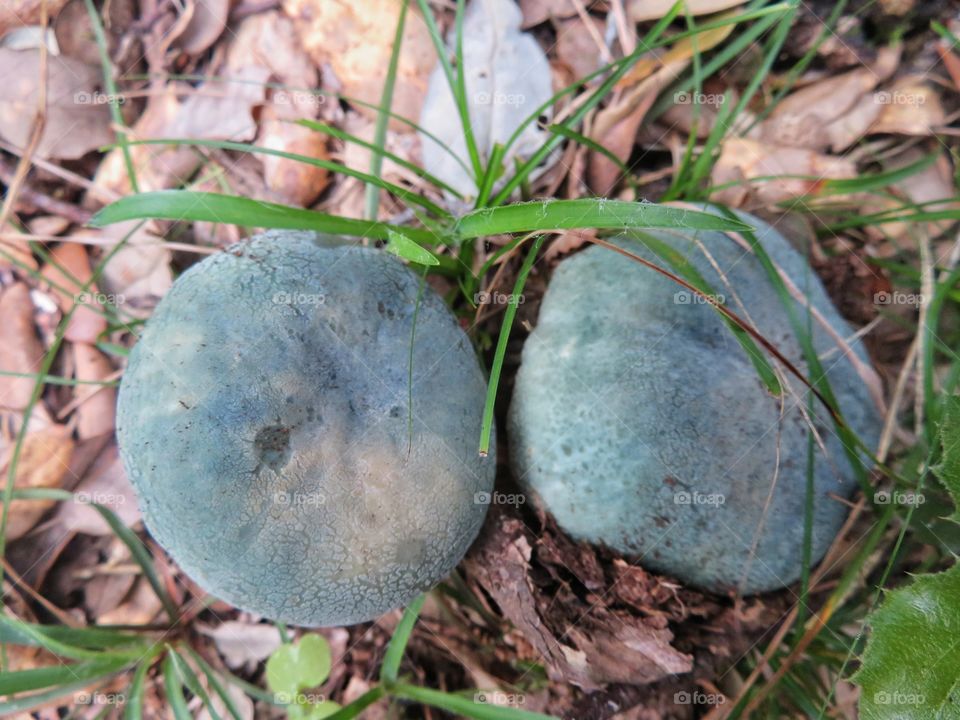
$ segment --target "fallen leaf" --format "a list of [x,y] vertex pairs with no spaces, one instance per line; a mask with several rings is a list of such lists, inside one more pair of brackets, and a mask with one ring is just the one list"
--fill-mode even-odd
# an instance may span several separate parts
[[[627,18],[634,23],[649,20],[659,19],[667,15],[675,3],[673,0],[629,0],[626,5]],[[743,0],[686,0],[681,11],[681,17],[685,11],[695,16],[714,13],[743,4]]]
[[[558,60],[572,70],[573,80],[578,80],[597,71],[603,63],[603,56],[600,45],[596,42],[595,37],[603,38],[605,24],[601,19],[588,15],[588,20],[595,32],[591,33],[581,16],[575,15],[567,19],[556,21],[556,44],[554,49]],[[572,6],[567,2],[567,7]]]
[[7,224],[0,240],[0,270],[8,270],[15,267],[19,269],[24,265],[31,270],[38,270],[38,264],[27,241],[17,239],[22,234],[11,225]]
[[161,611],[162,603],[148,581],[142,577],[136,581],[132,590],[125,601],[112,610],[105,613],[98,618],[98,623],[104,625],[140,625],[149,624]]
[[[769,144],[742,138],[731,137],[722,142],[721,153],[712,171],[713,186],[735,184],[713,193],[711,200],[735,207],[743,206],[749,196],[763,206],[812,194],[822,180],[830,178],[852,178],[857,176],[857,168],[852,160],[822,154],[808,149]],[[747,182],[752,178],[774,176],[773,180],[753,183]],[[792,175],[810,176],[810,179],[787,177]]]
[[124,471],[115,442],[111,442],[104,449],[74,490],[75,501],[60,503],[54,518],[66,531],[94,535],[109,535],[113,532],[99,513],[89,503],[95,503],[106,506],[115,512],[125,525],[131,526],[140,520],[140,514],[132,487]]
[[[44,129],[36,151],[39,158],[76,159],[97,148],[113,142],[113,134],[110,128],[110,115],[105,95],[98,91],[103,78],[100,69],[67,57],[48,54],[46,86],[47,99]],[[0,97],[0,135],[14,146],[25,147],[29,140],[37,113],[40,72],[40,52],[36,50],[17,51],[0,47],[0,63],[6,80],[4,92]]]
[[95,284],[83,291],[83,286],[91,279],[92,275],[86,248],[78,243],[62,242],[49,254],[49,261],[45,263],[41,271],[42,277],[50,283],[50,290],[57,299],[61,311],[66,315],[76,306],[65,333],[66,340],[95,345],[107,328],[106,318],[97,311],[102,307],[101,294]]
[[[82,384],[75,387],[76,397],[77,435],[82,440],[114,431],[117,389],[112,386]],[[114,369],[106,355],[95,347],[84,343],[76,342],[72,344],[77,381],[102,381],[114,374]]]
[[199,632],[213,639],[215,645],[229,668],[236,670],[252,671],[256,665],[270,656],[281,644],[281,639],[276,627],[266,624],[237,621],[226,621],[215,627],[198,625]]
[[181,34],[173,41],[173,45],[192,55],[198,55],[210,48],[223,32],[226,27],[230,6],[230,0],[188,0],[186,6],[191,7],[192,16]]
[[[469,116],[479,153],[488,159],[496,144],[504,144],[529,115],[552,96],[550,66],[543,51],[533,36],[520,31],[521,13],[512,0],[474,0],[467,8],[463,23],[463,67]],[[423,164],[426,169],[468,197],[477,195],[477,181],[455,158],[470,166],[469,156],[454,97],[442,68],[438,65],[431,76],[427,94],[420,117],[420,125],[439,139],[442,144],[421,133]],[[532,122],[518,137],[504,159],[504,167],[512,167],[515,159],[528,157],[545,141],[545,133]]]
[[270,75],[269,69],[257,66],[247,65],[233,71],[229,76],[211,80],[202,84],[186,99],[169,128],[172,137],[195,139],[214,139],[244,141],[253,139],[257,129],[252,108],[263,104],[266,91],[264,86]]
[[[329,183],[329,170],[299,161],[265,154],[261,159],[264,167],[264,180],[268,189],[277,194],[284,203],[305,207],[312,205]],[[264,111],[259,137],[259,145],[275,150],[303,155],[322,160],[329,160],[329,155],[326,146],[326,137],[321,133],[283,119],[274,118],[270,107]]]
[[[68,470],[68,464],[75,445],[69,429],[62,425],[55,425],[26,433],[18,460],[14,484],[15,489],[38,488],[58,488]],[[18,499],[11,502],[9,513],[6,537],[8,541],[18,539],[32,529],[40,518],[57,503],[52,500],[26,500]],[[0,466],[0,477],[7,478],[14,448],[12,444],[7,448]]]
[[577,8],[571,0],[520,0],[520,6],[523,18],[522,28],[526,29],[552,19],[559,20],[570,18],[577,15]]
[[[127,243],[112,255],[104,267],[101,279],[104,289],[116,299],[124,312],[134,317],[147,317],[172,284],[171,251],[162,244],[162,237],[151,222],[137,228],[138,220],[111,225],[96,232],[98,237],[119,243],[129,235]],[[111,248],[107,246],[103,252],[110,252]]]
[[[292,20],[276,10],[246,17],[236,28],[226,53],[226,68],[232,72],[249,65],[253,65],[268,69],[276,81],[288,87],[289,91],[306,90],[318,86],[318,75],[316,67],[301,44]],[[327,99],[321,95],[315,95],[313,103],[322,103]]]
[[[395,31],[401,6],[396,0],[367,0],[361,4],[343,0],[283,0],[283,10],[294,22],[303,46],[318,66],[329,65],[343,89],[345,95],[375,106],[379,106],[392,51]],[[436,61],[435,49],[425,22],[411,2],[406,18],[391,112],[414,121],[420,114],[427,87],[428,77]],[[358,104],[356,110],[370,117],[376,117],[377,111]],[[395,130],[410,131],[410,126],[391,120],[391,125]]]
[[[0,293],[0,370],[10,373],[29,374],[38,374],[45,352],[36,331],[34,320],[34,307],[31,301],[29,287],[23,283],[14,283]],[[31,398],[36,381],[32,378],[0,375],[0,410],[19,414],[24,410]],[[42,425],[49,424],[50,418],[42,402],[34,405],[33,420]]]
[[204,706],[197,716],[197,720],[213,720],[213,718],[221,718],[230,717],[236,720],[253,720],[255,716],[253,699],[245,693],[243,689],[232,683],[225,683],[224,691],[230,700],[232,710],[228,708],[226,703],[219,693],[212,693],[210,707]]
[[870,133],[885,133],[906,135],[927,136],[933,134],[934,129],[945,124],[945,113],[938,92],[920,78],[913,76],[908,76],[899,79],[890,87],[874,94],[874,100],[881,108],[878,119],[870,128]]
[[46,6],[46,12],[49,19],[55,18],[67,0],[5,0],[0,6],[0,36],[4,35],[12,28],[35,25],[39,24],[41,20],[41,7],[44,2]]

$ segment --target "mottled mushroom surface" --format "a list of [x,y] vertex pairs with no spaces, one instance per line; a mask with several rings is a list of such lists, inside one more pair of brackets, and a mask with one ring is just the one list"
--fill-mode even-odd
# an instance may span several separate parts
[[[535,329],[525,342],[509,415],[509,435],[513,472],[573,537],[601,543],[692,586],[716,592],[754,593],[779,588],[798,579],[802,566],[809,426],[802,414],[809,397],[796,377],[784,374],[793,391],[780,398],[769,393],[748,356],[714,309],[669,279],[608,248],[593,246],[561,262],[550,280]],[[809,374],[801,346],[773,284],[757,257],[722,232],[655,232],[651,234],[684,255],[732,310],[748,320],[805,374]],[[817,402],[813,420],[827,452],[814,448],[812,557],[818,561],[835,538],[848,512],[842,500],[858,485],[828,412]],[[881,427],[877,407],[855,363],[827,329],[811,318],[813,342],[849,427],[869,446],[877,441]],[[772,260],[783,269],[840,338],[851,338],[853,331],[838,314],[805,259],[778,232],[755,217],[743,214]],[[617,244],[662,266],[664,262],[634,239],[619,238]],[[852,339],[854,359],[870,370],[865,353]],[[808,323],[806,306],[790,301],[803,324]]]
[[477,455],[486,382],[472,346],[441,298],[392,255],[309,232],[269,232],[206,259],[183,274],[159,305],[131,353],[120,391],[117,430],[123,461],[136,490],[149,532],[201,587],[240,608],[297,625],[324,626],[360,623],[404,604],[446,576],[460,560],[480,529],[486,509],[474,496],[492,489],[496,458]]

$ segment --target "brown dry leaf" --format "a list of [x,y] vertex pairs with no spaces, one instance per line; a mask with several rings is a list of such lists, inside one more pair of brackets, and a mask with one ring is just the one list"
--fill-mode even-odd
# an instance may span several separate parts
[[4,231],[0,237],[0,271],[24,265],[35,271],[39,267],[27,241],[18,239],[22,233],[18,231],[11,225],[7,224]]
[[220,36],[226,27],[230,8],[230,0],[188,0],[186,4],[192,14],[182,33],[174,40],[173,45],[192,55],[199,55],[208,49]]
[[830,148],[836,151],[844,149],[862,137],[880,114],[882,106],[873,101],[872,90],[893,74],[900,62],[900,49],[897,45],[879,49],[876,61],[869,67],[864,66],[843,74],[820,79],[793,92],[782,100],[754,134],[754,138],[770,144],[804,148],[821,151]]
[[[76,387],[76,391],[78,406],[76,410],[77,420],[77,435],[81,440],[113,432],[115,424],[115,411],[117,391],[115,387],[82,384]],[[114,373],[114,369],[106,355],[93,346],[77,342],[72,345],[77,379],[83,381],[104,381]]]
[[[37,374],[44,355],[44,349],[37,334],[34,319],[34,310],[28,286],[23,283],[14,283],[0,293],[0,370],[13,373]],[[32,396],[35,380],[29,377],[15,377],[8,375],[0,375],[0,411],[19,413],[23,411]],[[49,424],[50,418],[41,402],[34,406],[32,421],[44,425]]]
[[231,708],[228,708],[226,703],[219,693],[213,693],[209,707],[205,704],[196,717],[200,720],[211,720],[215,718],[233,717],[242,720],[254,720],[255,714],[254,700],[238,686],[232,683],[225,683],[224,692],[230,698]]
[[[368,0],[358,3],[347,0],[283,0],[283,11],[293,19],[304,47],[318,66],[329,64],[341,86],[345,95],[375,106],[379,105],[393,46],[394,34],[401,6],[396,0]],[[430,74],[436,61],[436,53],[426,24],[417,10],[411,7],[407,14],[391,111],[398,115],[414,121],[419,118]],[[412,131],[408,125],[392,120],[390,125],[399,131]],[[357,110],[371,117],[376,117],[376,110],[358,105]]]
[[[97,148],[113,141],[108,107],[98,89],[103,80],[100,69],[67,57],[48,55],[48,64],[46,86],[47,100],[44,130],[36,152],[40,158],[76,159]],[[40,69],[40,52],[36,50],[17,51],[0,47],[0,62],[5,80],[4,92],[0,97],[0,135],[14,146],[25,147],[29,140],[37,113]]]
[[[767,144],[751,140],[732,137],[723,142],[720,156],[712,171],[712,184],[716,186],[731,183],[737,184],[714,193],[711,200],[735,207],[743,206],[749,196],[763,205],[770,205],[804,196],[816,191],[819,181],[830,178],[851,178],[857,175],[856,164],[851,160],[825,155],[808,149]],[[774,176],[775,180],[752,183],[745,182],[750,178]],[[780,177],[785,175],[808,175],[811,179]]]
[[874,98],[881,108],[879,116],[870,129],[870,133],[883,133],[924,136],[931,135],[936,127],[943,125],[945,121],[945,115],[939,94],[935,89],[916,76],[900,77],[891,87],[875,94]]
[[[243,20],[237,27],[227,50],[226,67],[231,72],[250,65],[267,68],[277,81],[291,89],[306,90],[318,86],[318,75],[316,67],[300,44],[293,21],[278,11],[270,11],[251,16]],[[325,98],[317,95],[314,103],[322,103]],[[304,113],[303,117],[312,116]]]
[[601,48],[594,39],[594,35],[603,37],[605,24],[602,20],[593,16],[589,16],[589,21],[597,32],[591,34],[582,18],[576,15],[568,19],[557,22],[557,37],[555,49],[557,59],[571,69],[573,76],[568,83],[586,76],[598,70],[603,62]]
[[[284,203],[305,207],[312,205],[329,183],[329,171],[325,168],[314,166],[300,161],[269,155],[261,157],[264,169],[264,180],[268,189],[278,195]],[[322,160],[329,160],[325,136],[318,132],[285,120],[276,118],[270,107],[264,111],[259,137],[259,145],[275,150],[303,155]]]
[[84,343],[92,345],[99,341],[100,335],[106,331],[107,325],[106,318],[97,311],[102,305],[100,301],[100,294],[95,284],[91,285],[86,291],[82,291],[83,285],[89,281],[92,275],[86,248],[79,243],[62,242],[50,254],[50,259],[41,270],[42,277],[52,284],[50,289],[56,298],[61,311],[65,314],[76,306],[64,336],[72,342]]
[[216,627],[204,626],[196,626],[199,632],[213,639],[215,645],[229,668],[236,670],[242,669],[246,672],[252,672],[258,663],[270,656],[281,644],[280,634],[274,626],[266,624],[237,621],[225,621]]
[[264,85],[270,77],[269,69],[257,66],[248,65],[230,72],[229,80],[212,80],[201,85],[184,102],[169,130],[171,137],[197,139],[213,139],[243,141],[252,140],[256,133],[256,122],[253,116],[253,108],[264,103],[266,90]]
[[142,625],[150,623],[161,611],[162,603],[148,581],[141,577],[135,584],[127,599],[121,604],[98,618],[98,624],[105,625]]
[[125,313],[135,317],[147,317],[172,284],[173,276],[170,267],[171,251],[162,244],[162,236],[150,222],[137,229],[138,220],[108,226],[96,232],[99,237],[119,242],[132,232],[126,244],[114,254],[104,268],[101,278],[103,287],[112,294]]
[[56,17],[67,0],[5,0],[0,5],[0,38],[11,29],[24,26],[38,25],[41,20],[41,4],[45,2],[47,17],[52,20]]
[[558,257],[572,252],[587,243],[592,239],[596,239],[596,230],[566,230],[551,242],[544,253],[544,259],[550,261]]
[[113,532],[102,517],[89,503],[97,503],[111,508],[128,527],[141,520],[134,493],[121,463],[115,441],[106,446],[75,489],[76,499],[72,502],[61,503],[54,518],[66,531],[94,535],[109,535]]
[[[74,443],[69,429],[62,425],[55,425],[28,433],[24,440],[18,460],[14,484],[16,489],[37,488],[58,488],[68,470],[68,464],[74,448]],[[56,503],[52,500],[18,500],[11,502],[6,536],[8,540],[18,539],[32,529],[43,515]],[[5,452],[0,468],[3,478],[7,477],[14,447],[11,443]]]
[[[628,0],[626,5],[627,17],[633,23],[659,19],[665,16],[675,4],[675,0]],[[695,16],[709,14],[732,8],[742,4],[744,0],[685,0],[681,14],[686,11]]]
[[[526,29],[552,19],[562,20],[577,15],[577,8],[571,0],[520,0],[520,6],[523,18],[522,28]],[[583,4],[590,5],[589,0]]]

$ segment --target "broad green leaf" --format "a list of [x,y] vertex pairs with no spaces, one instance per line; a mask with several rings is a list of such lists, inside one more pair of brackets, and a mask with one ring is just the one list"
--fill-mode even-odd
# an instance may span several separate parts
[[314,687],[321,684],[329,674],[332,662],[330,649],[325,637],[314,633],[306,635],[295,643],[281,645],[270,657],[266,666],[266,676],[268,687],[278,695],[284,695],[294,698],[302,689]]
[[412,240],[402,233],[388,228],[388,244],[384,247],[388,252],[410,261],[423,265],[435,266],[440,264],[438,259],[430,252]]
[[882,605],[869,619],[872,633],[862,660],[862,668],[852,679],[861,687],[860,720],[960,720],[960,566],[955,565],[943,573],[920,576],[909,586],[890,592]]

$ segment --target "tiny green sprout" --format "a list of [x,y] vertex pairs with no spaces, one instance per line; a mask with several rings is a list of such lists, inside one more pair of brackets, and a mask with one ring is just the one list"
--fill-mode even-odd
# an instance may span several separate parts
[[266,667],[266,681],[277,703],[286,706],[287,714],[291,720],[316,720],[327,717],[341,708],[338,704],[308,691],[321,685],[329,675],[332,662],[329,644],[322,635],[312,633],[304,636],[296,642],[281,645],[268,659]]

